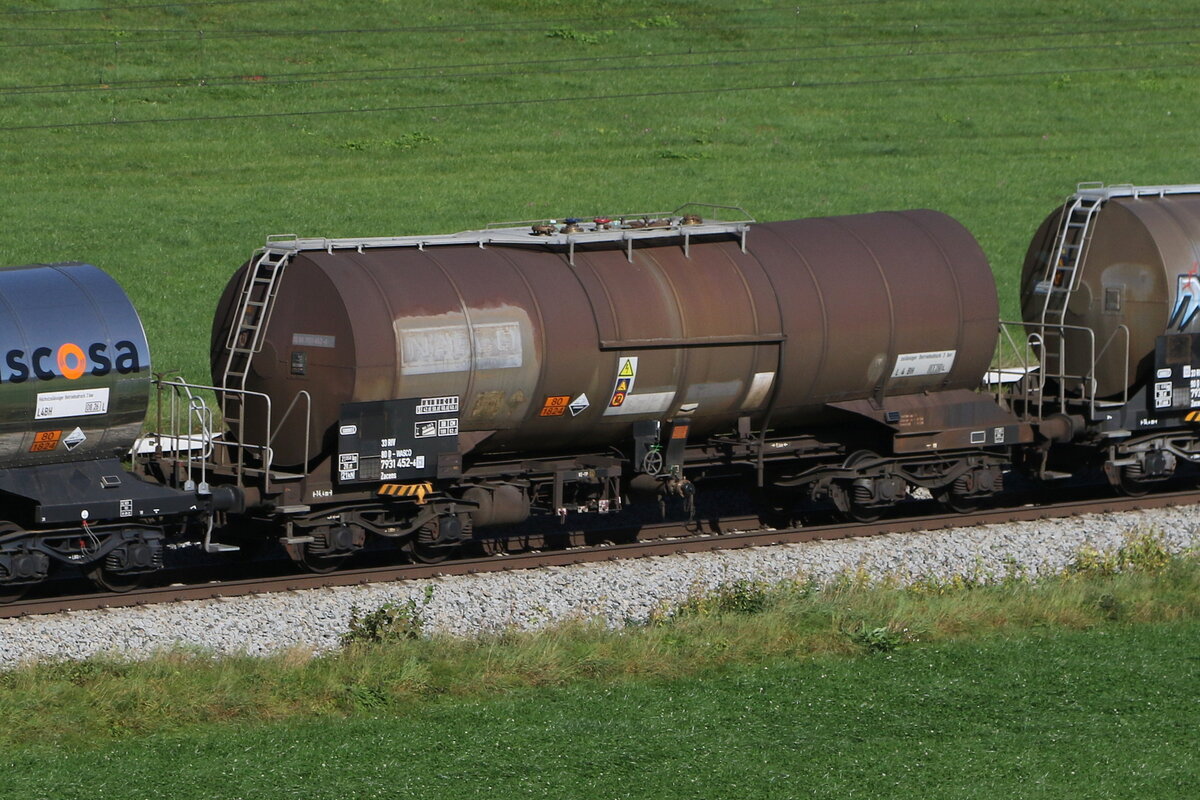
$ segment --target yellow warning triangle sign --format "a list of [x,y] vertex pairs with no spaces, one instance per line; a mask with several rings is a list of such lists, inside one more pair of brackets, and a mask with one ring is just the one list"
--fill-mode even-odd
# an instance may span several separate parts
[[624,362],[618,374],[618,377],[623,378],[631,378],[635,376],[631,361],[627,359]]

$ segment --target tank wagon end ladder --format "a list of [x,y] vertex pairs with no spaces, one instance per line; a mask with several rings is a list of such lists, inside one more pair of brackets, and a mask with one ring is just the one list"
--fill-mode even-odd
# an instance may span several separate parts
[[222,394],[222,412],[227,422],[236,420],[240,431],[244,422],[245,405],[242,392],[252,359],[262,348],[262,334],[269,323],[282,274],[287,263],[295,251],[291,247],[273,246],[271,241],[256,255],[242,282],[235,323],[231,325],[226,343],[227,355],[220,386],[227,391]]
[[1063,380],[1066,360],[1064,330],[1067,309],[1071,296],[1076,289],[1091,238],[1095,218],[1109,196],[1103,184],[1081,183],[1064,204],[1057,231],[1042,279],[1034,291],[1044,295],[1037,334],[1040,344],[1041,382],[1051,377]]
[[1107,197],[1101,194],[1086,191],[1090,186],[1080,185],[1079,190],[1066,201],[1058,230],[1042,284],[1045,289],[1045,298],[1041,315],[1041,325],[1063,325],[1066,310],[1071,294],[1077,287],[1079,269],[1085,258],[1092,231],[1092,223]]

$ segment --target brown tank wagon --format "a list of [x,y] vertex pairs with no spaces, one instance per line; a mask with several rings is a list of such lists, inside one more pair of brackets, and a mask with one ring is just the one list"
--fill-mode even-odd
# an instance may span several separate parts
[[[335,445],[342,404],[406,398],[457,397],[459,432],[479,438],[473,454],[555,454],[627,439],[633,422],[688,417],[691,437],[732,430],[743,415],[758,427],[770,407],[775,427],[816,424],[830,415],[830,403],[977,387],[995,349],[998,309],[993,277],[978,244],[960,224],[938,211],[906,211],[739,226],[692,226],[688,248],[669,238],[633,241],[633,251],[581,241],[571,257],[548,245],[506,246],[467,239],[461,245],[348,247],[296,242],[243,388],[284,400],[306,390],[312,398],[308,457],[325,457]],[[214,331],[214,377],[219,384],[230,359],[229,337],[252,261],[233,278],[220,301]],[[275,464],[296,467],[305,459],[303,420],[296,414],[276,436]],[[266,440],[265,415],[247,415],[245,438]]]
[[[1094,187],[1086,184],[1072,202],[1052,212],[1039,227],[1027,252],[1022,273],[1022,313],[1024,320],[1035,328],[1044,322],[1066,324],[1061,369],[1057,336],[1046,351],[1047,368],[1063,372],[1077,389],[1081,380],[1095,380],[1094,394],[1105,399],[1116,397],[1151,377],[1157,338],[1161,335],[1200,332],[1200,195],[1195,187]],[[1069,239],[1063,241],[1059,233],[1068,224]],[[1053,259],[1057,266],[1047,278],[1048,265]]]
[[1040,358],[1039,370],[1024,382],[1016,403],[1026,417],[1041,420],[1040,428],[1048,438],[1077,446],[1044,450],[1044,473],[1077,473],[1083,461],[1100,465],[1112,481],[1127,491],[1144,492],[1149,483],[1172,477],[1179,462],[1200,460],[1200,443],[1193,427],[1200,421],[1200,186],[1107,186],[1083,184],[1040,225],[1028,249],[1022,274],[1022,317],[1030,348]]
[[977,242],[957,221],[936,211],[916,210],[767,223],[706,218],[682,209],[672,213],[510,224],[443,236],[329,240],[274,237],[233,277],[218,306],[212,338],[213,374],[236,451],[224,468],[245,491],[249,512],[284,520],[292,557],[320,568],[359,547],[369,533],[399,538],[426,558],[489,526],[518,523],[539,512],[564,521],[570,512],[613,512],[639,493],[692,508],[696,477],[751,473],[758,485],[828,500],[857,517],[873,517],[920,485],[958,507],[994,493],[1008,462],[1007,447],[1032,440],[1034,429],[975,391],[995,351],[998,307],[992,272]]

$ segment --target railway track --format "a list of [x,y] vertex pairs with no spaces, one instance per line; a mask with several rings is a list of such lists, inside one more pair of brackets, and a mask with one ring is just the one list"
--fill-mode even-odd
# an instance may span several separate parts
[[[948,513],[923,514],[868,523],[834,523],[782,529],[750,528],[760,524],[757,516],[732,516],[717,521],[660,523],[641,527],[636,541],[575,546],[550,550],[533,549],[427,564],[393,564],[340,570],[329,574],[289,574],[214,582],[179,583],[142,587],[123,594],[97,592],[49,598],[33,598],[0,605],[0,618],[188,601],[458,575],[559,566],[600,561],[688,553],[931,530],[1179,506],[1200,503],[1200,490],[1166,492],[1142,497],[1095,497],[984,510],[970,514]],[[616,530],[609,539],[620,539]]]

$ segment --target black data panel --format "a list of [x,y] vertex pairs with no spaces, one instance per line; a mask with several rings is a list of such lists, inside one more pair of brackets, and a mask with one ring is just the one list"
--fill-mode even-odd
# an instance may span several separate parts
[[1151,399],[1153,410],[1179,410],[1200,408],[1200,334],[1185,333],[1157,337],[1155,359],[1155,377]]
[[456,453],[458,448],[459,396],[442,396],[342,404],[338,429],[336,477],[340,484],[402,480],[437,476],[439,456]]

